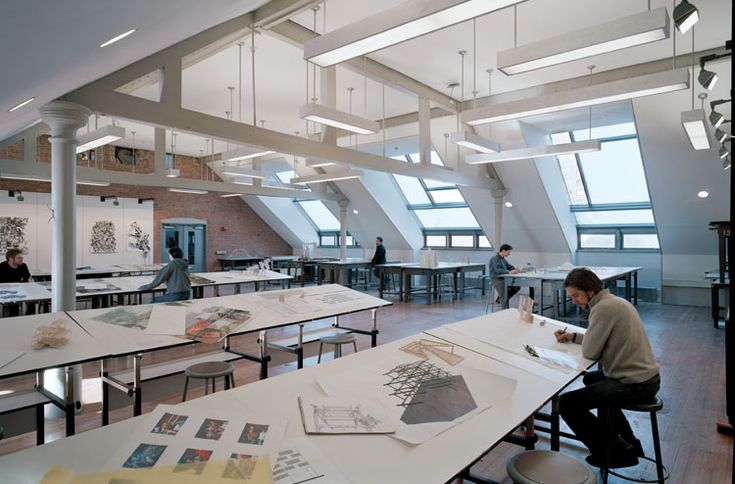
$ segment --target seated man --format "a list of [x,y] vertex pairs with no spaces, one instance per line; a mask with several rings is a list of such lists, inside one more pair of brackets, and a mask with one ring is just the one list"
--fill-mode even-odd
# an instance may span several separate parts
[[515,274],[523,271],[521,269],[517,269],[505,259],[511,254],[512,248],[509,244],[502,244],[497,254],[490,259],[489,268],[489,274],[491,279],[491,283],[498,295],[496,302],[500,303],[502,308],[507,308],[509,300],[521,289],[517,286],[509,286],[507,300],[505,292],[505,284],[509,284],[510,280],[505,280],[500,276],[506,274]]
[[177,247],[169,249],[171,261],[161,269],[153,281],[151,283],[138,287],[141,291],[151,290],[163,283],[166,283],[166,293],[165,295],[154,298],[153,303],[185,300],[191,298],[191,286],[188,261],[184,260],[182,250]]
[[[31,275],[27,266],[24,262],[24,257],[21,250],[14,248],[6,251],[6,260],[0,264],[0,283],[22,283],[31,281]],[[15,304],[6,304],[3,305],[8,316],[20,316],[20,311],[21,303]],[[28,306],[27,314],[33,314],[33,305]]]

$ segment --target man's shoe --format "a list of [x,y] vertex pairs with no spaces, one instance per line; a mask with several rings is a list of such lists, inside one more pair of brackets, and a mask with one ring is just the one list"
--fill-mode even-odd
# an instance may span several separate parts
[[495,302],[496,304],[500,304],[500,299],[498,298],[496,298]]
[[[609,469],[632,467],[638,465],[639,461],[637,457],[631,452],[626,452],[622,453],[618,453],[611,455],[607,467]],[[587,463],[595,467],[602,468],[604,458],[594,455],[590,455],[585,458]]]

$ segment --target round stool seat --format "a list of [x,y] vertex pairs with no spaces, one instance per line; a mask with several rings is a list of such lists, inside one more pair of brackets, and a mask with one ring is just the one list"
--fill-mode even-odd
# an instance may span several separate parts
[[543,450],[531,450],[516,455],[509,459],[506,466],[507,472],[515,484],[597,484],[597,478],[594,470],[584,463],[570,456],[558,452]]
[[663,409],[663,401],[656,395],[655,401],[647,403],[639,404],[635,404],[625,405],[621,407],[624,410],[642,412],[657,412]]
[[350,333],[338,333],[336,334],[330,335],[320,338],[320,342],[326,344],[349,344],[357,341],[354,335]]
[[229,375],[234,371],[234,366],[228,362],[223,362],[213,361],[211,362],[205,362],[192,365],[185,369],[185,373],[188,377],[195,378],[211,378]]

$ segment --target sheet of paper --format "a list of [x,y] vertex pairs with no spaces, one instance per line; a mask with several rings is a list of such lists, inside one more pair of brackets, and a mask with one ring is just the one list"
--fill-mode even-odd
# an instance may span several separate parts
[[1,368],[23,356],[26,352],[16,350],[14,349],[0,348],[0,368]]
[[27,299],[29,296],[22,283],[4,283],[0,285],[0,302],[7,301],[13,301]]
[[577,360],[570,354],[568,352],[550,349],[539,346],[532,346],[534,350],[538,355],[539,359],[545,362],[571,371],[574,370],[585,370],[581,368]]
[[144,331],[146,334],[161,335],[168,335],[177,336],[186,334],[186,308],[178,306],[171,306],[164,304],[158,304],[153,306],[147,327]]
[[336,397],[316,398],[308,398],[298,397],[299,405],[305,432],[309,434],[370,434],[395,433],[395,426],[389,419],[382,405],[375,400],[362,398],[340,398]]
[[285,441],[282,448],[278,452],[273,470],[273,483],[278,484],[299,484],[305,482],[323,484],[341,484],[348,481],[339,471],[309,439],[302,437],[297,437]]

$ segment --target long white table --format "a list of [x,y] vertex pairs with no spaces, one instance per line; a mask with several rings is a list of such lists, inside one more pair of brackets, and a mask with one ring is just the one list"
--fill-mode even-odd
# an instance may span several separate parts
[[[258,409],[261,416],[288,420],[287,437],[305,437],[317,446],[346,479],[353,483],[446,482],[464,471],[539,409],[547,401],[564,387],[566,383],[539,375],[533,365],[526,368],[504,361],[508,356],[501,350],[483,348],[481,352],[471,340],[463,340],[470,349],[454,341],[460,333],[448,328],[440,328],[447,340],[456,344],[455,353],[466,358],[461,364],[517,381],[517,386],[510,396],[419,445],[409,446],[387,435],[304,435],[296,397],[319,397],[324,395],[316,380],[324,375],[337,372],[346,376],[364,374],[366,368],[380,367],[380,362],[393,358],[400,347],[421,337],[432,339],[428,334],[414,336],[329,362],[208,396],[176,406],[184,412],[187,407],[204,407],[215,410],[237,408],[238,401],[244,408]],[[117,449],[119,443],[141,423],[140,417],[0,458],[4,478],[17,482],[37,482],[53,465],[63,465],[78,473],[96,473]],[[528,323],[517,320],[518,334],[533,334],[533,338],[545,338],[554,326],[541,326],[537,321],[528,332]],[[508,314],[496,313],[482,318],[490,329],[500,317],[508,325]],[[580,372],[574,372],[567,377],[570,382]],[[484,352],[493,353],[490,358]]]
[[[107,267],[88,267],[76,269],[76,279],[124,276],[135,274],[149,274],[157,272],[164,264],[156,263],[154,264],[124,264],[114,265]],[[31,272],[32,276],[35,280],[51,280],[51,272],[47,270],[35,270]]]

